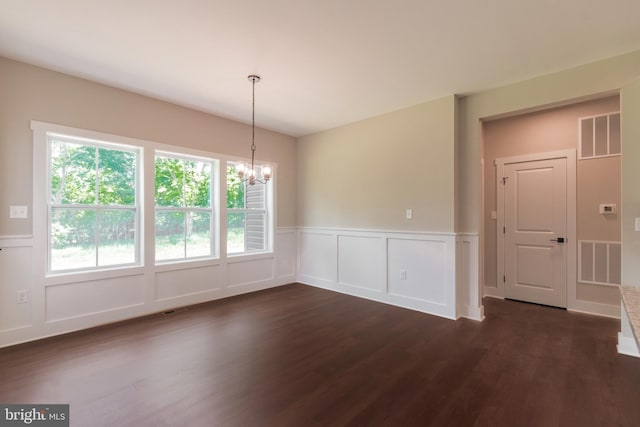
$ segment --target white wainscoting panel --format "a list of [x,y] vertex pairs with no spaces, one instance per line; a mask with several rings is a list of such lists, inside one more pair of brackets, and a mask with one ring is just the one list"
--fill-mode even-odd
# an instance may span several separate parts
[[623,304],[620,308],[621,330],[618,335],[618,342],[617,347],[618,353],[640,358],[640,350],[633,334],[626,310]]
[[449,318],[456,318],[456,286],[455,235],[451,233],[423,233],[391,232],[372,230],[301,228],[299,232],[298,281],[303,283]]
[[103,312],[118,310],[142,304],[144,303],[144,275],[136,275],[109,279],[53,285],[45,287],[45,321],[57,321],[95,314]]
[[388,242],[388,286],[390,294],[445,306],[447,302],[447,274],[450,273],[446,270],[447,260],[447,246],[445,241],[435,240],[421,240],[390,238]]
[[301,230],[299,233],[299,238],[298,271],[299,281],[312,282],[316,284],[336,284],[337,280],[337,235],[332,233]]
[[[216,260],[203,260],[100,271],[46,277],[45,273],[46,253],[45,227],[41,217],[34,228],[40,237],[26,236],[0,236],[0,343],[1,347],[164,311],[175,308],[295,282],[298,230],[294,227],[277,228],[274,253],[229,257]],[[17,304],[16,290],[27,290],[29,301],[25,304]]]
[[480,321],[484,319],[483,307],[481,301],[479,275],[480,271],[479,256],[479,238],[477,234],[465,233],[459,233],[456,238],[456,274],[457,290],[456,294],[457,302],[457,316]]
[[340,235],[338,238],[338,281],[340,285],[364,289],[379,292],[383,291],[384,283],[383,279],[384,271],[384,240],[379,237],[371,237]]
[[212,291],[220,289],[220,267],[216,265],[197,268],[182,269],[167,271],[157,272],[155,281],[156,287],[156,300],[160,301],[188,295],[198,294]]
[[276,281],[281,284],[286,284],[295,282],[296,268],[296,253],[297,233],[295,228],[285,228],[278,230],[276,244],[277,253],[276,264]]
[[[20,239],[6,239],[0,238],[0,292],[0,333],[27,327],[32,324],[32,303],[34,295],[33,291],[32,264],[32,248],[29,239],[25,239],[25,245],[21,244]],[[26,292],[28,302],[17,304],[17,291]]]
[[257,259],[238,259],[236,260],[230,259],[227,266],[228,276],[227,283],[229,287],[252,285],[257,283],[271,281],[273,278],[273,263],[274,258],[271,256],[267,258]]

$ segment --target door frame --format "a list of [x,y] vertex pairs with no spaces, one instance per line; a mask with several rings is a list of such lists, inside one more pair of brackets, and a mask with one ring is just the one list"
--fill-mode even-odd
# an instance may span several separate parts
[[565,158],[566,162],[567,186],[567,229],[566,252],[567,274],[566,279],[567,309],[575,309],[577,296],[577,234],[576,181],[577,157],[575,149],[555,151],[500,158],[495,159],[496,173],[496,194],[497,222],[496,226],[497,242],[497,296],[505,298],[505,281],[499,279],[505,277],[505,235],[503,231],[505,226],[505,208],[504,191],[502,187],[501,180],[504,175],[504,166],[509,164]]

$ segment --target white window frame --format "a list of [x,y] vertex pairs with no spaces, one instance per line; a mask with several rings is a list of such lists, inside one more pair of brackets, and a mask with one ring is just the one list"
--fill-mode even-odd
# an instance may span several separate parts
[[[247,208],[225,208],[225,234],[220,237],[225,239],[225,246],[227,249],[227,256],[231,258],[236,257],[274,253],[274,244],[273,239],[275,223],[275,209],[274,204],[275,194],[275,185],[277,165],[270,163],[272,174],[270,180],[264,184],[258,182],[254,185],[265,185],[265,206],[263,209]],[[265,225],[264,249],[260,250],[246,250],[238,252],[228,252],[228,216],[233,213],[263,213]],[[227,207],[227,197],[228,183],[226,178],[228,168],[235,164],[243,162],[242,160],[230,160],[225,163],[224,176],[225,187],[224,196],[224,206]],[[244,182],[245,188],[245,207],[246,205],[246,189],[249,185],[248,182]],[[245,235],[245,249],[246,247],[246,233]]]
[[[33,194],[31,214],[33,221],[33,235],[25,236],[33,239],[32,255],[34,274],[45,287],[107,279],[138,276],[191,268],[197,268],[247,260],[273,258],[275,251],[275,227],[277,216],[276,195],[277,164],[269,162],[272,169],[272,175],[266,195],[266,208],[265,251],[240,252],[229,255],[226,250],[227,228],[226,190],[227,186],[226,173],[227,164],[248,160],[203,150],[134,138],[32,120],[31,125],[33,136]],[[48,162],[47,133],[53,133],[133,147],[139,150],[136,190],[138,210],[136,237],[138,242],[138,265],[105,266],[98,269],[48,272],[48,207],[47,168]],[[154,160],[156,151],[192,157],[214,160],[217,168],[212,174],[218,181],[212,180],[212,202],[214,227],[212,237],[214,249],[212,258],[180,260],[155,264],[155,208],[155,185]]]
[[[185,248],[185,256],[180,258],[162,259],[160,261],[155,253],[155,264],[158,265],[196,260],[211,259],[216,259],[218,256],[217,246],[216,242],[221,237],[218,235],[219,227],[216,227],[216,202],[215,191],[218,185],[216,178],[220,179],[219,166],[220,161],[214,158],[197,156],[161,150],[156,150],[153,157],[154,161],[154,172],[155,170],[155,161],[158,156],[186,161],[193,161],[207,163],[210,165],[209,200],[209,208],[188,207],[184,206],[180,207],[158,206],[155,202],[155,171],[154,174],[154,188],[151,190],[154,195],[154,219],[157,212],[184,212],[185,216],[190,212],[205,212],[210,214],[210,236],[209,240],[210,248],[210,255],[196,256],[189,257],[186,253],[186,238],[184,242]],[[156,230],[154,225],[154,243],[157,249]]]
[[[46,271],[47,275],[70,273],[108,270],[117,268],[138,266],[142,265],[141,258],[141,201],[140,183],[142,179],[141,170],[141,165],[143,153],[141,147],[126,144],[111,138],[99,139],[80,136],[71,132],[61,132],[48,131],[46,135],[46,195],[47,217],[47,264]],[[93,204],[53,204],[51,192],[51,147],[52,141],[56,141],[93,147],[134,153],[136,157],[135,192],[135,204],[130,206],[120,205],[100,205],[97,201]],[[118,210],[133,211],[135,224],[134,262],[128,263],[112,264],[99,266],[99,256],[100,240],[99,233],[96,233],[96,266],[86,267],[52,270],[52,222],[54,209],[67,209],[88,210],[98,212],[102,210]]]

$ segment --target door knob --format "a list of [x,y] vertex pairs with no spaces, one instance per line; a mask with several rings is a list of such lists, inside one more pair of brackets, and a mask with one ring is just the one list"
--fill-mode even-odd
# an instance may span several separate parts
[[559,243],[563,243],[565,242],[565,238],[561,237],[560,237],[556,239],[550,239],[550,241]]

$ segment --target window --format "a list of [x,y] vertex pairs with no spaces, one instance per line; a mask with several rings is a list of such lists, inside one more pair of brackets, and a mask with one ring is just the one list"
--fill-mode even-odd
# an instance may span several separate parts
[[137,148],[100,141],[54,134],[47,134],[49,160],[48,171],[48,234],[49,238],[48,271],[52,272],[101,268],[111,266],[139,264],[138,224],[139,212],[137,192],[139,153]]
[[[194,261],[201,265],[216,261],[223,238],[227,240],[225,255],[258,254],[273,251],[273,232],[275,217],[273,213],[273,178],[266,184],[248,185],[237,178],[236,164],[212,157],[207,152],[47,123],[31,121],[34,137],[34,165],[42,165],[34,170],[34,237],[42,251],[37,251],[37,264],[54,284],[64,279],[66,273],[82,273],[81,277],[91,277],[95,273],[100,277],[116,277],[121,274],[139,273],[149,254],[144,251],[150,248],[154,251],[153,261],[164,271],[174,268],[166,264]],[[219,209],[226,182],[226,208]],[[258,180],[262,178],[262,167],[256,170]]]
[[[235,163],[229,163],[227,169],[227,253],[234,254],[265,251],[269,249],[269,234],[268,199],[272,181],[267,184],[256,184],[252,186],[238,178]],[[256,177],[262,180],[261,168],[256,166]]]
[[214,169],[214,160],[189,157],[166,153],[161,153],[155,156],[155,239],[156,261],[164,261],[205,257],[214,255],[213,211],[211,198],[212,190],[212,173]]

